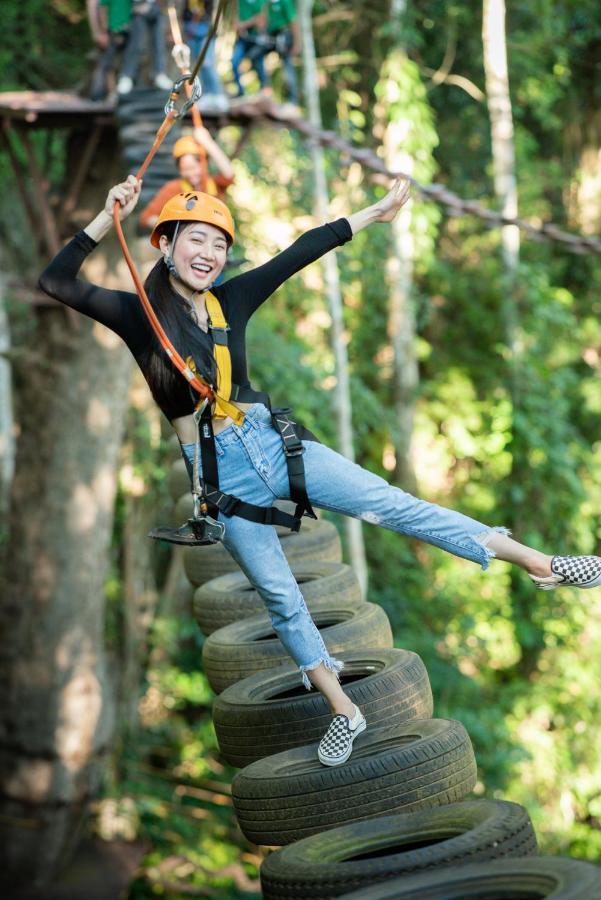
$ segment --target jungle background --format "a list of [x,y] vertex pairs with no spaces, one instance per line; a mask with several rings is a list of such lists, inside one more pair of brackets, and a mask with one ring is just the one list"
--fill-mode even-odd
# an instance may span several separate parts
[[[168,518],[167,473],[177,451],[124,351],[87,322],[73,327],[61,309],[40,308],[29,300],[48,257],[32,233],[5,153],[0,159],[2,389],[13,410],[10,431],[3,430],[1,728],[3,780],[2,833],[39,816],[60,842],[81,818],[81,833],[140,847],[141,862],[127,894],[133,900],[154,896],[258,897],[259,850],[245,842],[235,823],[227,788],[235,771],[220,762],[210,719],[211,693],[201,668],[201,642],[177,555],[146,540],[147,528]],[[511,257],[503,232],[470,215],[454,216],[416,194],[402,231],[374,225],[336,252],[345,314],[341,339],[348,355],[355,457],[363,465],[433,501],[513,531],[517,538],[552,552],[601,553],[601,272],[597,255],[571,253],[561,243],[523,239]],[[421,654],[431,678],[436,714],[462,720],[475,744],[480,795],[516,800],[529,808],[543,852],[599,861],[601,851],[601,592],[535,592],[527,577],[495,562],[487,573],[429,547],[365,525],[363,531],[369,578],[368,599],[386,608],[398,645]],[[357,145],[381,149],[390,164],[402,158],[419,182],[439,181],[461,196],[497,208],[504,200],[495,176],[482,35],[482,6],[475,0],[416,0],[320,2],[312,10],[322,122]],[[577,233],[599,234],[601,221],[601,13],[597,0],[513,0],[507,7],[506,37],[519,213],[532,222],[552,221]],[[257,315],[250,332],[251,381],[285,403],[326,442],[337,446],[335,356],[322,270],[318,263],[285,285]],[[240,238],[239,253],[257,265],[314,224],[315,158],[294,131],[257,126],[235,160],[236,182],[230,193]],[[93,54],[84,0],[4,0],[0,90],[85,90]],[[356,163],[325,151],[331,219],[370,203],[385,190]],[[68,183],[73,148],[65,132],[33,133],[34,151],[57,199]],[[96,213],[109,186],[125,174],[113,152],[111,165],[97,166],[73,231]],[[120,268],[111,241],[91,275],[107,284]],[[40,831],[23,826],[21,839],[33,870]],[[218,137],[231,153],[240,130],[228,125]],[[220,68],[228,83],[228,37],[220,47]],[[68,759],[59,778],[49,760]]]

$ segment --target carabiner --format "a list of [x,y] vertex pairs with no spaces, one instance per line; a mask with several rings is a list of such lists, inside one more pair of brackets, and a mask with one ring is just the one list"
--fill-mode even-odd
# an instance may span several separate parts
[[193,414],[193,418],[198,427],[203,413],[207,406],[209,402],[209,398],[205,397],[198,401]]
[[176,106],[182,87],[191,77],[189,73],[183,76],[174,82],[169,98],[165,106],[164,111],[166,116],[172,114],[172,118],[179,118],[184,116],[193,104],[194,104],[200,99],[202,92],[202,86],[198,77],[194,78],[191,91],[179,110]]

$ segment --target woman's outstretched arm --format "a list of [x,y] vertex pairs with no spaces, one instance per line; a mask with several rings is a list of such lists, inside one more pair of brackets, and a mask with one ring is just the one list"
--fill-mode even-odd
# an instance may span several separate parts
[[40,276],[39,283],[41,290],[63,303],[104,324],[121,335],[126,322],[138,308],[130,292],[109,290],[85,281],[77,276],[83,262],[110,229],[112,225],[111,211],[115,200],[121,204],[121,218],[125,218],[132,211],[139,196],[139,187],[133,184],[131,175],[127,182],[112,188],[109,192],[104,208],[85,229],[77,233],[71,241],[59,251]]
[[295,241],[292,245],[264,264],[232,279],[216,290],[233,302],[237,316],[249,316],[290,277],[331,250],[349,241],[355,233],[373,223],[391,221],[409,197],[409,182],[399,178],[393,187],[383,199],[351,215],[346,219],[340,219],[326,225],[311,229]]

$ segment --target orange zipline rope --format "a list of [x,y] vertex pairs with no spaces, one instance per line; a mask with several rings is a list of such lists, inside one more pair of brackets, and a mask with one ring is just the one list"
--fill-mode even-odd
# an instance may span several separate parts
[[[227,0],[220,0],[217,14],[199,55],[191,74],[187,74],[174,84],[169,100],[165,108],[165,119],[157,131],[151,148],[135,176],[137,180],[141,180],[162,142],[177,119],[191,106],[194,127],[203,125],[195,100],[194,83],[208,49],[209,44],[215,34]],[[120,204],[116,201],[113,208],[113,221],[123,255],[132,277],[138,295],[145,313],[161,345],[175,366],[199,395],[202,400],[212,402],[216,399],[212,388],[196,375],[174,347],[163,328],[151,304],[126,242],[119,216]],[[175,10],[169,5],[169,16],[174,40],[179,37],[178,43],[183,43],[181,32]],[[188,100],[181,112],[176,111],[176,103],[183,83]]]
[[[132,277],[138,295],[144,310],[161,345],[175,366],[186,379],[203,400],[214,401],[214,395],[209,385],[200,380],[190,368],[172,344],[162,326],[151,304],[126,242],[119,216],[120,204],[116,201],[113,208],[113,219],[117,235],[123,255]],[[159,128],[149,152],[135,176],[137,180],[141,180],[160,145],[179,116],[174,105],[177,98],[177,92],[175,86],[170,98],[171,107],[167,109],[164,121]]]

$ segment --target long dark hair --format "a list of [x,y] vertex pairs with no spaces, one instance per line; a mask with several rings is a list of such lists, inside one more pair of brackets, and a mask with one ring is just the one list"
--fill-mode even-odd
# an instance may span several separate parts
[[[211,385],[216,384],[216,366],[214,358],[212,338],[199,327],[193,318],[192,311],[186,300],[174,290],[169,279],[169,272],[162,256],[149,274],[145,282],[145,290],[161,324],[173,345],[183,358],[192,357],[199,373]],[[158,341],[153,341],[144,355],[143,366],[152,395],[160,407],[172,407],[174,398],[189,390],[184,377],[177,371]],[[176,223],[166,223],[163,232],[171,240]]]

